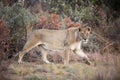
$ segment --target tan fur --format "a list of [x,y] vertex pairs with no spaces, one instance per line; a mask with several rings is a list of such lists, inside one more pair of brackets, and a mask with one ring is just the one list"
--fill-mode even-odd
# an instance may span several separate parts
[[[56,51],[63,50],[65,51],[64,60],[64,64],[68,64],[69,62],[69,55],[71,52],[72,51],[78,55],[79,56],[85,59],[86,59],[86,61],[90,63],[89,59],[86,54],[82,51],[81,46],[82,42],[82,38],[83,36],[85,40],[85,38],[87,39],[90,33],[90,28],[83,29],[82,31],[78,28],[68,28],[70,29],[62,30],[56,30],[42,29],[36,30],[30,33],[28,37],[27,41],[22,51],[19,52],[19,56],[18,63],[21,63],[22,61],[23,56],[29,51],[33,48],[39,45],[40,47],[40,48],[42,55],[43,61],[45,61],[47,63],[52,63],[47,60],[47,55],[49,51],[49,50]],[[80,34],[82,34],[83,33],[82,37]]]

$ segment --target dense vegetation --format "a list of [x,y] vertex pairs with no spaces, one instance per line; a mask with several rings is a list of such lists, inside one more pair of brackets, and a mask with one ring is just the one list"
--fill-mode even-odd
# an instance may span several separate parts
[[118,6],[119,1],[115,0],[116,1],[110,0],[85,0],[77,0],[73,1],[67,0],[50,0],[46,1],[32,0],[25,1],[21,3],[15,0],[10,1],[12,0],[5,1],[7,0],[2,0],[1,3],[0,11],[1,25],[5,22],[7,23],[6,27],[9,32],[9,43],[7,40],[7,44],[9,44],[10,49],[9,55],[14,55],[10,53],[15,53],[19,51],[22,47],[25,41],[25,38],[27,34],[33,28],[35,29],[40,28],[59,29],[61,29],[66,28],[71,26],[73,27],[85,24],[89,25],[92,29],[93,33],[90,38],[91,42],[90,42],[88,47],[88,45],[83,47],[85,50],[93,52],[102,52],[106,50],[113,53],[117,51],[118,53],[120,52],[119,47],[119,38],[120,34],[119,29],[120,28],[118,22],[119,24],[119,4]]

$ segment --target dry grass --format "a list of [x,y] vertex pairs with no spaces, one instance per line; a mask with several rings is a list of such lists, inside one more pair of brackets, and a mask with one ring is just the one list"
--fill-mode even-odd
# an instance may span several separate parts
[[95,59],[94,65],[90,65],[90,66],[86,64],[80,62],[72,61],[70,65],[64,66],[63,64],[59,63],[53,65],[45,64],[38,64],[34,62],[26,62],[22,64],[18,64],[18,63],[14,61],[12,64],[10,64],[6,70],[2,71],[3,77],[7,80],[39,80],[118,80],[120,79],[119,74],[120,76],[120,55],[115,55],[109,54],[103,55],[97,54],[93,54],[90,56],[94,59]]

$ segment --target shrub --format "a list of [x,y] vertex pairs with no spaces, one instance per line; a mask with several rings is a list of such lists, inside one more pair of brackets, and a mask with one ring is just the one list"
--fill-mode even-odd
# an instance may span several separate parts
[[29,11],[30,10],[25,9],[20,3],[17,3],[15,4],[11,7],[5,6],[7,7],[3,7],[0,11],[0,18],[4,16],[6,21],[8,22],[8,26],[7,26],[10,31],[11,43],[10,48],[11,46],[10,50],[11,48],[12,53],[17,51],[21,49],[23,44],[25,41],[25,36],[27,32],[27,27],[31,27],[31,25],[35,24],[37,21],[36,15],[31,14]]
[[72,21],[69,17],[61,18],[61,16],[57,14],[54,13],[50,14],[42,15],[39,20],[39,22],[36,27],[39,29],[41,28],[54,29],[63,29],[73,27],[82,27],[82,24],[77,22]]
[[37,28],[41,28],[54,29],[60,29],[61,25],[60,16],[56,14],[45,14],[47,15],[42,15],[39,20],[39,23],[37,24]]
[[9,30],[7,28],[7,24],[4,20],[0,19],[0,61],[5,58],[5,56],[9,51],[9,43],[10,45],[9,38],[10,40]]
[[69,16],[69,17],[73,19],[71,20],[77,21],[75,22],[80,21],[93,20],[93,22],[95,18],[94,13],[94,2],[95,4],[96,0],[77,0],[73,1],[67,0],[68,1],[64,0],[65,1],[61,0],[57,0],[59,1],[53,0],[52,1],[48,1],[49,4],[51,8],[51,12],[54,12],[59,14],[63,16]]

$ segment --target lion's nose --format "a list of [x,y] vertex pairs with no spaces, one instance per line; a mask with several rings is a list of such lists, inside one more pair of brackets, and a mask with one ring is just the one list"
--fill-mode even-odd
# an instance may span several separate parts
[[84,42],[82,43],[88,43],[88,40],[86,39],[81,40]]

